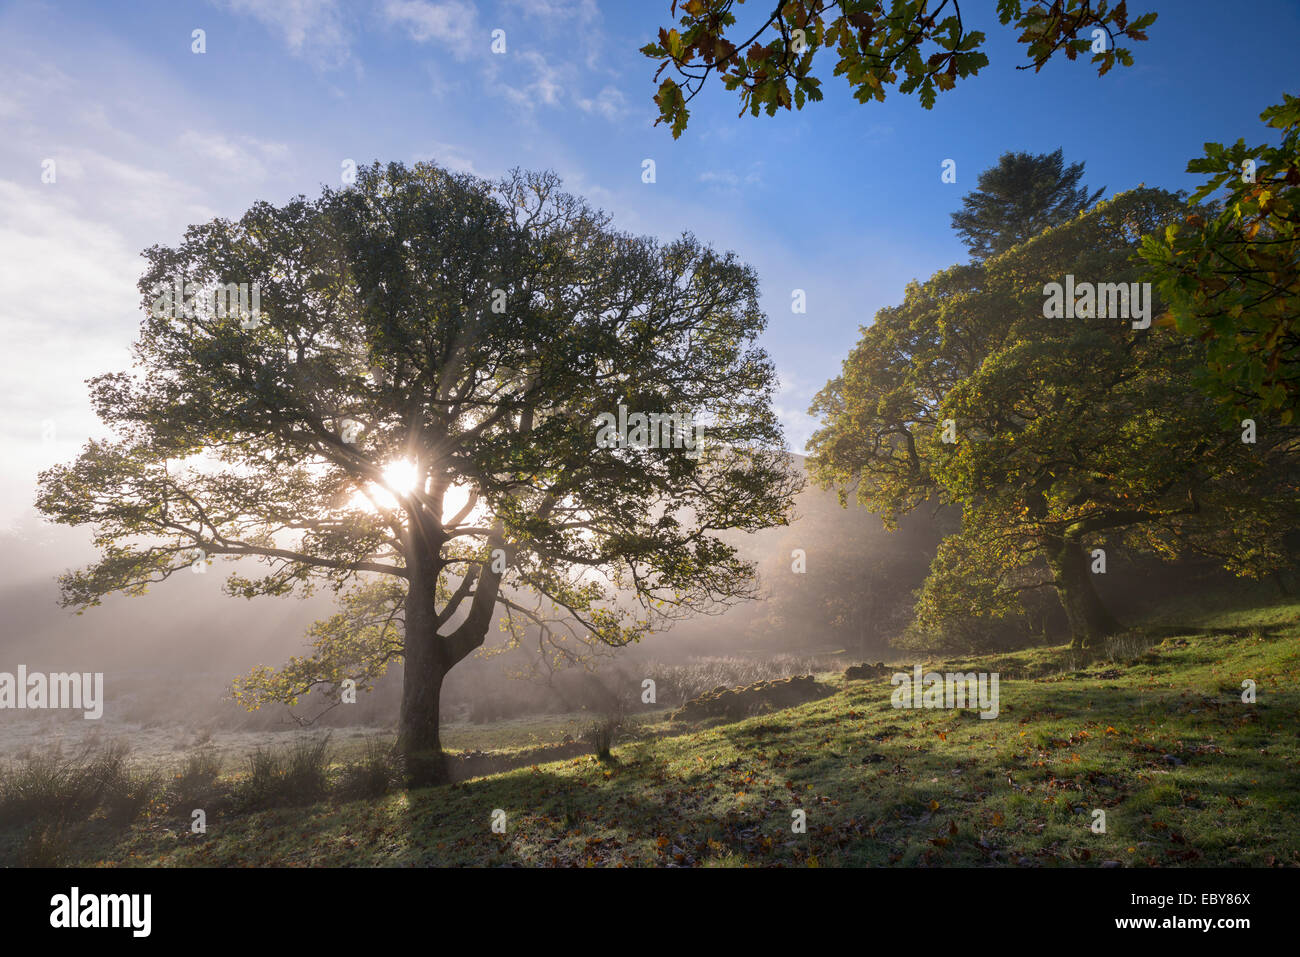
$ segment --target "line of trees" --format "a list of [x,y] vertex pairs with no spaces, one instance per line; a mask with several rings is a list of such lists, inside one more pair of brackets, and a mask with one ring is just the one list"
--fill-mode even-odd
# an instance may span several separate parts
[[[939,632],[955,621],[1020,612],[1027,592],[1050,587],[1057,593],[1076,646],[1090,648],[1121,627],[1096,594],[1094,575],[1104,569],[1106,549],[1124,548],[1170,559],[1189,554],[1212,556],[1237,575],[1263,577],[1289,561],[1286,534],[1300,525],[1300,432],[1286,420],[1226,422],[1218,396],[1195,385],[1207,365],[1208,345],[1160,324],[1144,329],[1095,307],[1069,319],[1045,317],[1045,288],[1069,275],[1096,282],[1135,284],[1145,278],[1138,247],[1194,213],[1183,196],[1156,189],[1138,188],[1079,212],[1092,198],[1076,186],[1082,167],[1063,168],[1059,152],[1033,157],[1012,153],[980,178],[980,190],[953,219],[972,249],[973,259],[908,287],[903,304],[881,310],[836,377],[818,394],[811,411],[824,421],[810,442],[813,474],[822,486],[853,490],[858,502],[892,521],[932,500],[961,510],[961,530],[943,540],[916,606],[918,623]],[[1024,223],[1043,224],[1040,231],[1025,239]]]

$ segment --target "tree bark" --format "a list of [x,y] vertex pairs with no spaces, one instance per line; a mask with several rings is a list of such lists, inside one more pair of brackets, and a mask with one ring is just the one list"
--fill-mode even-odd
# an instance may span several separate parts
[[1072,647],[1079,650],[1092,650],[1100,647],[1106,637],[1120,630],[1120,624],[1110,613],[1097,595],[1092,578],[1089,555],[1076,539],[1055,539],[1048,546],[1048,563],[1053,573],[1056,592],[1066,615],[1072,638]]
[[[482,645],[491,622],[501,577],[499,573],[476,574],[475,588],[467,617],[450,635],[440,635],[440,612],[437,606],[437,585],[445,563],[439,555],[445,538],[441,527],[412,519],[406,550],[409,584],[405,605],[403,654],[404,660],[403,689],[399,721],[397,748],[404,764],[407,786],[424,786],[447,782],[449,771],[440,740],[440,695],[442,682],[452,667]],[[491,540],[492,545],[500,545],[499,531]],[[443,613],[451,617],[452,608]]]
[[436,555],[417,543],[408,552],[409,585],[405,605],[403,655],[404,659],[403,684],[397,746],[405,765],[405,776],[409,785],[439,784],[447,779],[447,769],[440,739],[439,709],[441,685],[449,668],[443,644],[437,633],[436,589],[439,571]]

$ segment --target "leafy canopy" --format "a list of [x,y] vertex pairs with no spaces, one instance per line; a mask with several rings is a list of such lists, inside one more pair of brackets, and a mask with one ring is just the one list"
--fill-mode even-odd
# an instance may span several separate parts
[[1226,187],[1226,196],[1215,207],[1190,212],[1183,220],[1147,237],[1141,251],[1169,308],[1167,319],[1181,332],[1198,337],[1208,345],[1207,366],[1198,378],[1237,415],[1277,416],[1282,425],[1293,421],[1300,401],[1300,98],[1284,94],[1284,103],[1267,108],[1259,118],[1282,135],[1278,145],[1249,147],[1240,139],[1231,147],[1207,142],[1204,156],[1190,161],[1186,170],[1210,176],[1191,198],[1198,202]]
[[[933,108],[938,92],[953,89],[958,79],[977,74],[989,61],[980,48],[986,35],[965,25],[959,0],[796,0],[779,0],[753,30],[737,28],[735,8],[745,0],[672,0],[671,15],[681,14],[677,27],[659,28],[657,40],[642,47],[642,54],[660,61],[656,81],[670,65],[677,76],[664,77],[654,98],[661,122],[668,123],[676,139],[685,130],[689,117],[688,105],[716,72],[728,91],[739,91],[741,113],[797,108],[822,99],[821,80],[811,72],[819,53],[833,50],[837,58],[833,75],[846,77],[858,102],[884,101],[888,88],[895,85],[901,94],[917,93],[925,109]],[[1125,0],[998,0],[997,13],[1001,25],[1015,24],[1019,42],[1026,45],[1030,63],[1018,68],[1039,70],[1060,50],[1071,60],[1094,49],[1094,29],[1105,33],[1105,49],[1090,57],[1102,76],[1117,63],[1132,66],[1132,52],[1116,45],[1117,39],[1146,40],[1145,30],[1157,19],[1153,12],[1130,19]]]

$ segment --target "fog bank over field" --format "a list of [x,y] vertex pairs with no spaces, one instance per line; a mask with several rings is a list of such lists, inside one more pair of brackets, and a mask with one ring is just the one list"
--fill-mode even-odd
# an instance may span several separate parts
[[[5,622],[0,645],[0,671],[23,665],[34,671],[105,672],[109,720],[222,721],[242,724],[251,719],[226,698],[232,678],[259,664],[277,666],[306,651],[305,628],[335,610],[328,591],[308,598],[233,598],[222,592],[223,580],[238,564],[215,560],[204,574],[178,573],[135,598],[116,594],[82,613],[59,607],[58,575],[94,558],[85,531],[45,524],[33,515],[0,535],[0,614]],[[743,603],[719,614],[683,621],[635,646],[602,654],[600,668],[655,659],[681,660],[691,656],[765,655],[835,650],[850,632],[861,632],[861,622],[834,624],[835,614],[787,621],[785,617],[812,592],[843,576],[846,555],[835,539],[875,528],[867,539],[902,541],[898,536],[884,536],[877,520],[855,507],[843,512],[829,494],[811,488],[803,492],[793,525],[739,538],[738,548],[758,563],[762,600]],[[472,659],[450,676],[446,698],[455,703],[459,691],[517,696],[522,690],[504,673],[525,670],[536,656],[527,646],[510,656]],[[359,705],[379,719],[395,707],[400,665],[385,676],[372,696],[362,695]],[[791,554],[802,548],[807,572],[793,572]],[[499,648],[505,637],[494,630],[488,644]],[[18,720],[17,712],[3,715],[3,720]],[[276,721],[291,722],[281,709]]]
[[[293,712],[277,704],[249,714],[229,698],[231,680],[259,664],[277,666],[308,651],[304,630],[336,609],[328,591],[308,598],[233,598],[222,592],[223,581],[235,564],[215,560],[204,574],[180,573],[135,597],[114,595],[81,614],[59,607],[57,576],[94,556],[83,531],[44,524],[33,516],[0,536],[0,611],[5,625],[0,643],[0,670],[104,672],[106,726],[166,724],[192,728],[293,729],[305,718],[325,727],[389,726],[396,718],[401,686],[400,662],[354,705],[325,711],[329,702],[308,695]],[[621,700],[639,707],[641,682],[691,662],[708,673],[698,660],[736,658],[755,662],[793,655],[775,674],[814,660],[847,663],[898,657],[892,645],[910,621],[912,594],[926,574],[946,518],[940,510],[920,509],[892,533],[859,505],[841,508],[834,495],[809,485],[799,496],[792,525],[732,539],[745,557],[757,564],[760,597],[716,614],[688,618],[628,649],[603,649],[589,671],[575,667],[547,678],[538,672],[535,644],[503,654],[473,656],[448,676],[442,706],[448,720],[483,721],[540,713],[603,709]],[[1101,586],[1118,608],[1141,608],[1160,577],[1210,573],[1199,566],[1127,566],[1120,559]],[[80,713],[6,711],[0,721],[52,727],[81,719]],[[1062,625],[1048,595],[1041,625],[1050,635]],[[506,637],[494,628],[487,649],[500,649]],[[744,674],[744,666],[735,662],[718,673]],[[677,706],[670,690],[660,705]]]

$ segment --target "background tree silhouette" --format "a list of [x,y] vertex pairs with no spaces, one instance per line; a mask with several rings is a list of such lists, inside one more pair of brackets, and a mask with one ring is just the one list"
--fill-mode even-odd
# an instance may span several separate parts
[[1082,162],[1064,166],[1062,149],[1049,154],[1004,153],[997,164],[979,174],[977,189],[963,197],[963,210],[952,214],[953,226],[971,251],[972,258],[979,261],[1007,250],[1049,228],[1071,219],[1094,204],[1104,192],[1104,187],[1092,193],[1078,185],[1085,169]]

